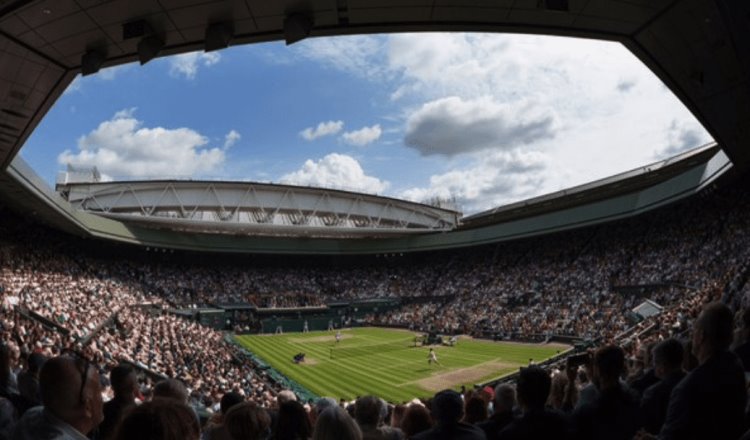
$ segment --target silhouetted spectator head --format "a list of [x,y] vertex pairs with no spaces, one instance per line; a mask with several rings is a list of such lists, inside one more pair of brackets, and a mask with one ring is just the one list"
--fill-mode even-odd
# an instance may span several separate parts
[[653,354],[656,377],[663,378],[672,373],[681,370],[683,359],[683,346],[679,341],[673,338],[660,342],[654,349]]
[[436,423],[446,425],[458,423],[462,419],[464,406],[460,394],[452,390],[445,390],[436,394],[432,401],[432,416]]
[[220,401],[220,410],[222,414],[226,415],[229,410],[234,406],[243,402],[244,400],[243,396],[238,393],[234,392],[226,392],[222,397]]
[[485,399],[478,394],[475,394],[465,401],[464,422],[470,424],[475,424],[483,421],[488,418],[488,408]]
[[233,440],[260,440],[268,438],[270,431],[271,419],[266,410],[260,407],[255,402],[244,402],[236,405],[229,409],[226,414],[224,420],[224,425],[229,433]]
[[557,410],[561,410],[564,403],[564,396],[568,381],[567,375],[563,372],[558,371],[551,376],[551,386],[547,404],[547,406]]
[[279,406],[285,402],[290,401],[296,401],[297,399],[296,395],[290,390],[281,390],[277,395],[276,399]]
[[533,409],[543,409],[548,398],[551,386],[551,379],[548,373],[540,367],[532,366],[533,367],[521,368],[517,384],[517,396],[519,404],[526,410]]
[[103,407],[99,375],[96,366],[79,357],[61,356],[50,359],[44,363],[39,375],[41,401],[46,410],[56,417],[72,426],[82,433],[87,434],[99,425],[103,419]]
[[276,440],[284,440],[307,439],[312,435],[312,427],[306,412],[302,404],[295,400],[282,403],[279,408],[276,432]]
[[494,401],[494,409],[495,413],[512,411],[516,404],[516,391],[514,386],[508,383],[498,384],[495,388]]
[[172,398],[161,398],[137,406],[125,414],[119,426],[116,430],[115,440],[198,440],[200,436],[200,426],[194,411],[186,404]]
[[404,404],[399,404],[394,406],[391,414],[390,421],[390,426],[395,427],[400,427],[405,412],[408,406]]
[[110,373],[110,383],[115,396],[114,398],[133,399],[137,391],[138,387],[137,377],[133,368],[124,364],[114,367]]
[[319,415],[316,424],[312,438],[312,440],[362,440],[362,433],[356,422],[348,415],[347,411],[339,406],[328,408]]
[[408,439],[421,432],[429,430],[432,426],[432,420],[430,416],[430,413],[424,406],[416,404],[411,404],[406,409],[401,422],[400,427]]
[[315,408],[318,414],[322,413],[326,409],[330,407],[336,406],[338,405],[337,401],[333,398],[329,397],[320,397],[315,403]]
[[379,397],[371,396],[364,396],[356,400],[355,405],[355,419],[360,426],[368,425],[377,426],[382,422],[384,415],[384,408],[387,412],[387,409]]
[[713,355],[728,349],[733,339],[733,316],[731,310],[724,304],[720,302],[712,302],[705,306],[694,324],[692,336],[693,352],[698,359],[701,364]]
[[334,406],[338,405],[337,401],[333,398],[329,397],[320,397],[315,403],[312,407],[309,415],[312,424],[314,425],[317,419],[318,415],[328,408]]
[[154,386],[153,393],[153,398],[155,399],[160,398],[173,399],[187,404],[189,394],[184,384],[179,379],[166,379],[159,382]]
[[594,370],[595,382],[600,389],[606,389],[617,385],[625,370],[625,353],[619,346],[609,345],[600,348],[595,352],[593,364],[594,364]]
[[38,375],[38,374],[47,358],[44,354],[36,352],[32,352],[28,357],[27,362],[27,370],[30,374],[34,375]]

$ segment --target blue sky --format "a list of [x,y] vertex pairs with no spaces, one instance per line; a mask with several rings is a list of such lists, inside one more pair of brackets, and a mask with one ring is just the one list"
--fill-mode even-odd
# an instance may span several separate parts
[[352,189],[421,201],[434,197],[455,197],[465,214],[576,185],[641,166],[708,142],[711,137],[662,83],[631,54],[617,43],[553,37],[487,34],[429,33],[309,39],[288,47],[280,43],[240,46],[209,54],[195,53],[155,60],[144,66],[126,64],[75,81],[50,111],[22,150],[22,155],[49,183],[68,162],[79,167],[96,166],[108,179],[160,178],[250,180]]

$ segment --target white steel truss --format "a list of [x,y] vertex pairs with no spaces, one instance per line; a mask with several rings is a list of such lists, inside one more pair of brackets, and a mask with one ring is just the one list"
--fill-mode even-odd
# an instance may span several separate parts
[[172,181],[139,181],[72,183],[58,185],[57,189],[76,209],[127,222],[162,228],[207,232],[294,236],[376,237],[448,231],[457,227],[461,213],[455,210],[373,195],[337,190],[248,182]]

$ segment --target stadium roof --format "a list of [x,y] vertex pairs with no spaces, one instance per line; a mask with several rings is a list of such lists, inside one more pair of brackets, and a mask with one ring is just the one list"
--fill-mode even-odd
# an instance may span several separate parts
[[86,235],[117,235],[102,232],[122,225],[100,222],[75,216],[53,195],[41,189],[45,184],[15,156],[34,128],[78,73],[139,60],[203,49],[216,49],[230,43],[237,44],[284,39],[291,41],[306,37],[367,33],[415,31],[475,31],[533,33],[603,39],[620,42],[645,63],[698,118],[736,167],[745,171],[750,163],[750,129],[745,122],[750,119],[750,34],[747,30],[748,2],[741,0],[517,0],[478,1],[420,0],[397,2],[386,0],[313,0],[308,2],[247,0],[221,1],[138,0],[124,1],[76,0],[0,0],[0,167],[0,196],[64,229]]
[[146,181],[101,182],[78,182],[57,184],[57,189],[77,210],[147,227],[198,232],[283,236],[372,238],[449,231],[456,227],[461,213],[454,210],[391,198],[340,190],[251,182],[150,180]]

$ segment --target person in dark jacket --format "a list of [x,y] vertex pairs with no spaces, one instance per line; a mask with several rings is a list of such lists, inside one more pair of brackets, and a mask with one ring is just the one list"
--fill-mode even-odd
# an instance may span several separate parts
[[654,370],[656,375],[660,380],[657,384],[651,386],[644,391],[641,403],[642,424],[646,432],[656,434],[660,431],[665,419],[671,393],[674,387],[686,376],[681,367],[683,360],[683,348],[682,343],[675,339],[668,339],[655,346],[653,353],[655,366]]
[[[727,306],[719,302],[707,304],[694,324],[692,335],[692,350],[699,363],[672,391],[664,424],[658,435],[659,440],[696,440],[703,439],[722,440],[737,439],[742,435],[746,396],[744,370],[737,356],[728,350],[733,336],[732,314]],[[657,437],[642,432],[636,439],[652,439]]]
[[513,410],[516,404],[516,389],[510,384],[499,384],[495,389],[493,402],[494,406],[494,411],[491,417],[486,421],[478,425],[485,433],[488,440],[496,439],[501,431],[514,420]]
[[575,409],[572,415],[576,439],[585,440],[631,440],[638,430],[639,424],[639,411],[640,401],[637,393],[620,381],[625,369],[625,352],[618,346],[610,345],[598,349],[594,355],[593,366],[594,381],[599,392],[598,396],[591,402],[582,405]]
[[551,379],[548,373],[540,367],[533,366],[526,368],[522,368],[517,383],[517,389],[518,403],[522,410],[522,416],[508,425],[496,438],[504,440],[521,440],[546,439],[565,440],[570,439],[570,426],[565,415],[557,411],[545,408],[551,386]]
[[99,440],[107,440],[113,437],[114,431],[116,427],[120,422],[124,413],[135,406],[135,400],[138,390],[137,378],[134,370],[130,366],[123,364],[113,368],[110,374],[110,380],[111,386],[114,392],[114,398],[104,404],[103,411],[104,419],[99,427],[98,436]]
[[431,412],[436,425],[431,429],[411,437],[415,440],[486,440],[484,432],[479,428],[475,426],[460,422],[464,414],[464,405],[460,394],[452,390],[445,390],[436,394],[432,402]]
[[99,375],[96,367],[81,359],[63,356],[50,359],[44,363],[40,373],[40,392],[43,405],[28,410],[16,425],[12,436],[12,440],[87,440],[86,436],[102,422],[102,399]]

